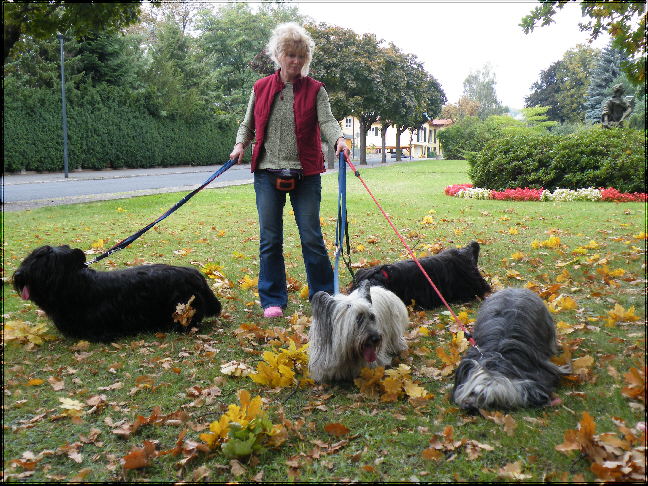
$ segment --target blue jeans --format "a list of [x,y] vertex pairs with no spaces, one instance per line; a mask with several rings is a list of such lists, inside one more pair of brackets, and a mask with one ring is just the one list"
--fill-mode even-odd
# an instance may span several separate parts
[[274,186],[274,176],[263,170],[259,170],[254,173],[254,184],[260,231],[260,268],[258,289],[261,305],[264,309],[271,306],[286,307],[288,298],[287,294],[285,265],[283,253],[283,211],[286,200],[286,194],[289,194],[300,237],[309,290],[309,301],[317,291],[325,291],[333,295],[333,271],[323,239],[320,224],[321,180],[320,175],[307,176],[297,183],[297,187],[288,193],[277,190]]

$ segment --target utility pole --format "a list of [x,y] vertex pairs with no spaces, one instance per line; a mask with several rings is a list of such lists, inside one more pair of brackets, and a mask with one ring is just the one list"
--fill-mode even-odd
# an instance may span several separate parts
[[64,64],[64,53],[63,44],[64,36],[60,32],[57,36],[60,42],[60,56],[61,84],[62,106],[62,116],[63,138],[63,144],[64,170],[65,178],[68,178],[68,148],[67,123],[66,106],[65,87]]

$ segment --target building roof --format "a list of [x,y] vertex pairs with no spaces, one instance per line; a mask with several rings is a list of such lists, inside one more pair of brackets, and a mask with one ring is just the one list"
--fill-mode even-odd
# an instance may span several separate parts
[[434,126],[444,127],[452,124],[453,123],[452,119],[434,119],[428,122],[429,123]]

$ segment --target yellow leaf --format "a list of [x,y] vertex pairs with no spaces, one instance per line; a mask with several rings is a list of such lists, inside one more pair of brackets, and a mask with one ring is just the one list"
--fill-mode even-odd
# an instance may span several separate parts
[[61,403],[60,407],[64,409],[64,414],[72,416],[80,416],[84,406],[80,401],[64,397],[58,399]]
[[423,398],[427,396],[428,392],[422,387],[416,384],[411,381],[407,380],[404,385],[404,389],[406,394],[412,398]]
[[522,473],[522,468],[521,463],[518,461],[514,463],[510,463],[499,469],[498,476],[511,479],[518,481],[531,478],[534,476]]
[[46,340],[50,340],[54,338],[46,334],[49,326],[45,323],[40,323],[33,325],[31,323],[18,320],[11,320],[5,322],[3,330],[4,338],[6,343],[13,341],[23,344],[33,344],[40,345]]
[[534,240],[531,245],[533,249],[542,248],[560,248],[561,244],[560,237],[553,236],[542,242],[537,242],[539,241]]
[[576,301],[571,297],[568,296],[564,297],[560,300],[560,305],[562,309],[567,310],[572,310],[577,309],[577,305]]
[[506,274],[507,278],[523,279],[522,278],[521,273],[515,270],[508,270]]
[[518,252],[514,252],[516,253],[511,254],[511,258],[515,260],[520,260],[524,258],[525,258],[526,255],[524,253]]
[[361,393],[370,396],[374,396],[378,393],[376,389],[380,386],[380,382],[384,376],[384,367],[377,367],[375,368],[363,368],[360,372],[360,376],[354,380],[354,384],[359,388]]
[[239,282],[243,290],[247,290],[251,288],[256,287],[258,284],[258,278],[252,278],[247,275],[244,275],[243,279]]
[[588,355],[577,359],[573,360],[572,365],[574,372],[578,373],[578,370],[585,369],[591,369],[594,363],[594,359]]
[[632,322],[636,321],[641,318],[635,314],[635,307],[633,306],[626,311],[622,306],[617,303],[612,311],[608,311],[607,326],[614,326],[616,322]]
[[309,291],[309,289],[307,285],[303,285],[299,293],[300,298],[304,299],[308,299]]
[[102,249],[104,246],[105,242],[103,239],[99,239],[91,244],[91,248],[96,249]]
[[31,379],[27,382],[27,386],[38,386],[44,383],[44,381],[43,379],[39,379],[33,378],[35,379]]
[[178,323],[184,327],[187,327],[191,322],[197,310],[190,305],[195,300],[195,295],[192,295],[186,304],[181,303],[177,304],[176,309],[173,315],[172,314],[173,321]]
[[235,361],[231,361],[222,365],[221,366],[221,371],[224,375],[233,376],[247,376],[253,372],[246,364]]
[[433,225],[434,223],[435,222],[433,217],[427,215],[422,219],[421,224],[426,225]]

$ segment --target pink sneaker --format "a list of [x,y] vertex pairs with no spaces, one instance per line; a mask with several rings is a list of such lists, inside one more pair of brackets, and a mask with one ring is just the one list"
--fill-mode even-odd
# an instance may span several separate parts
[[264,311],[264,317],[268,318],[281,317],[283,316],[283,312],[281,308],[282,307],[274,306],[270,306],[272,307],[265,308]]

